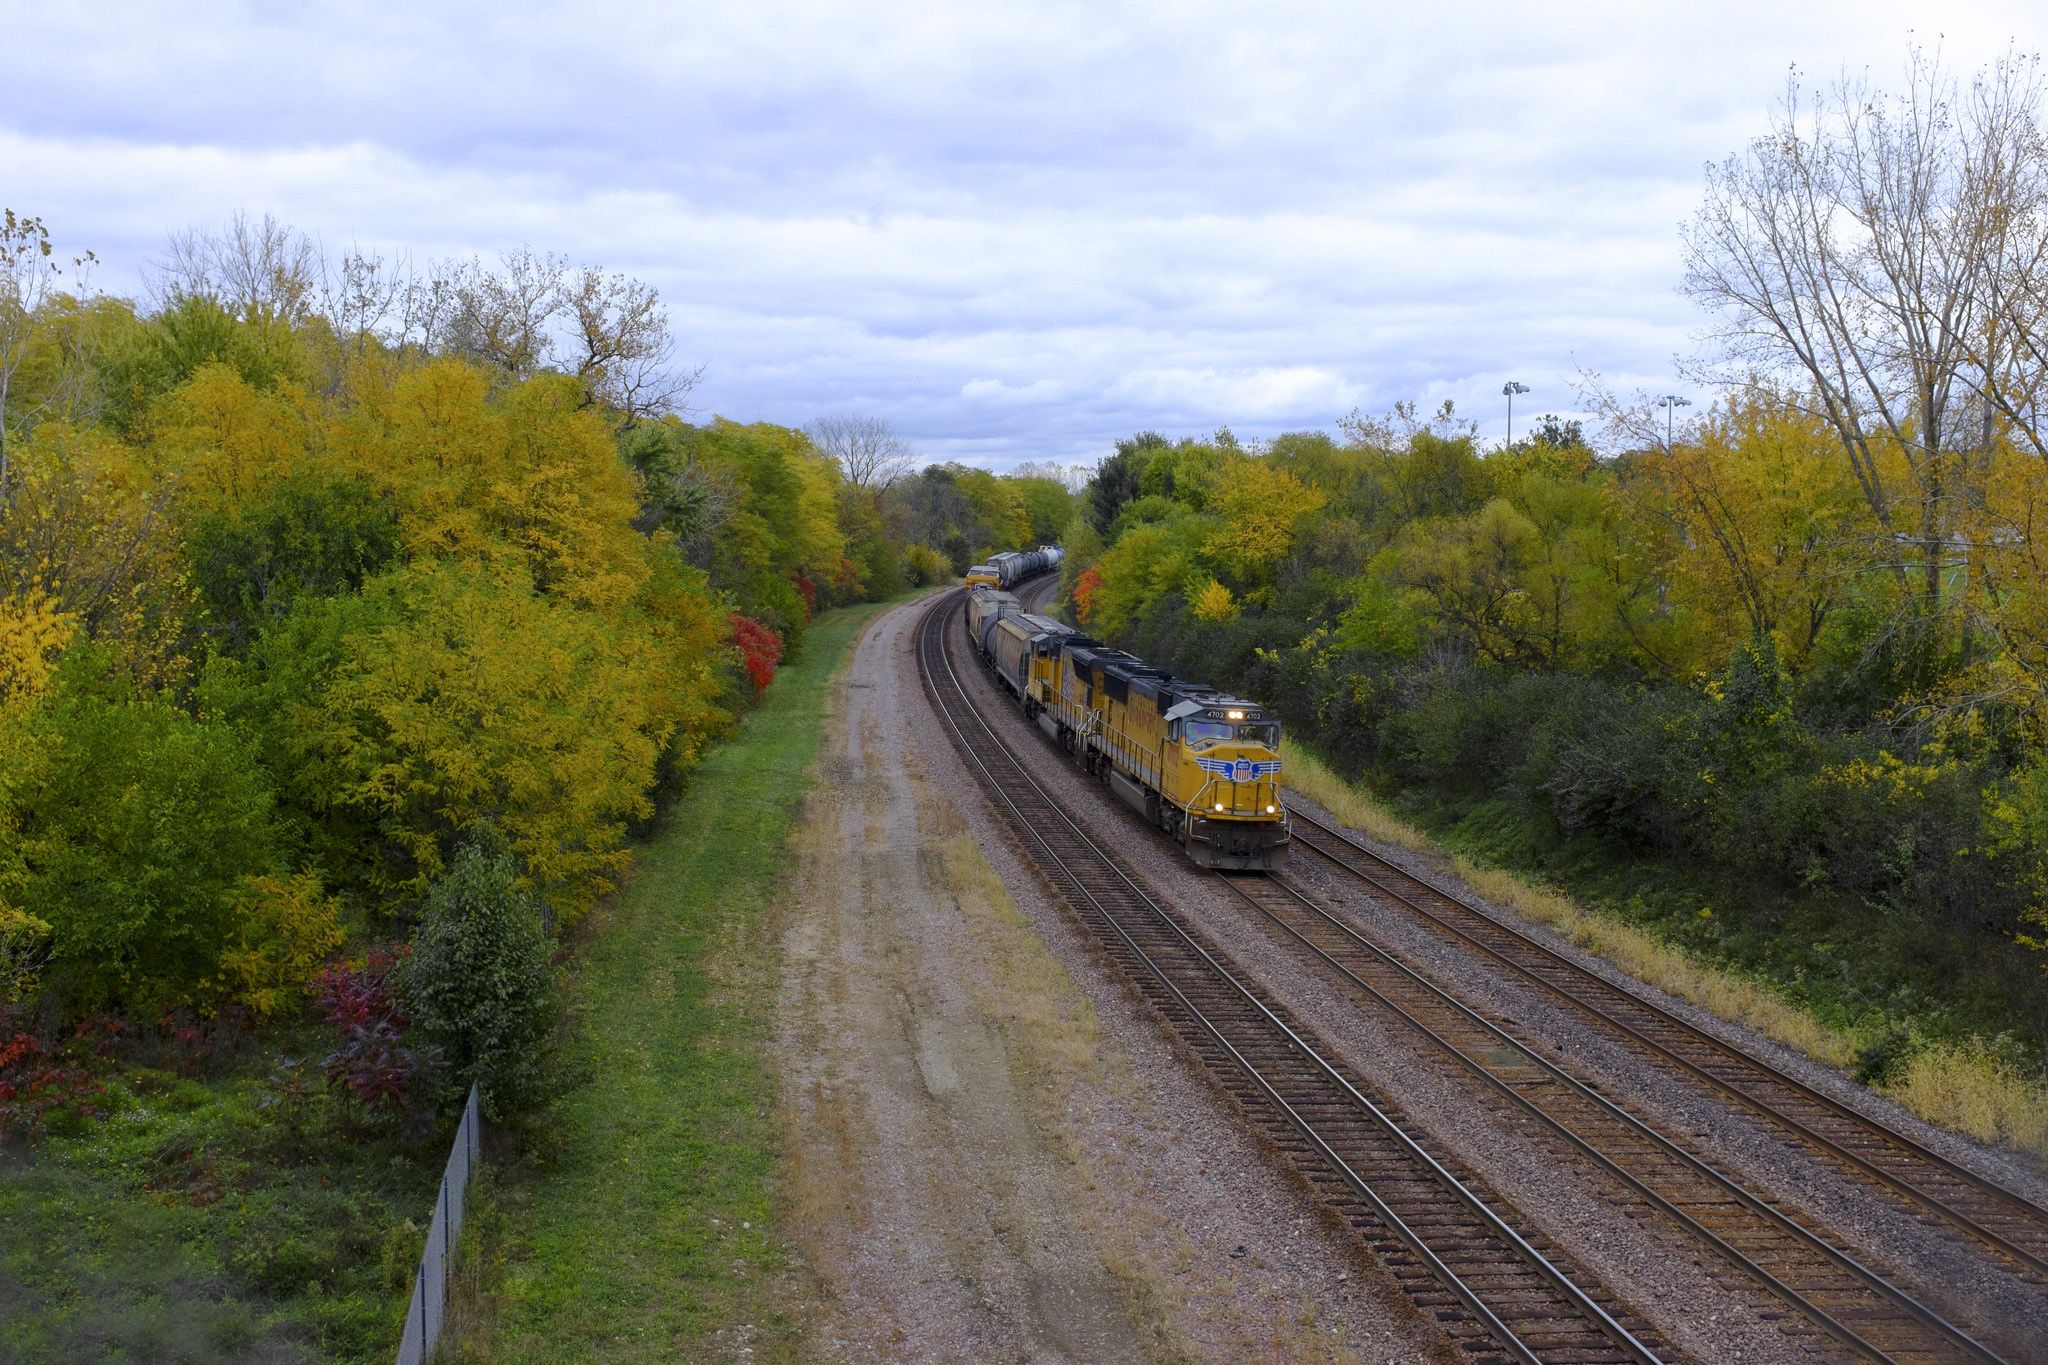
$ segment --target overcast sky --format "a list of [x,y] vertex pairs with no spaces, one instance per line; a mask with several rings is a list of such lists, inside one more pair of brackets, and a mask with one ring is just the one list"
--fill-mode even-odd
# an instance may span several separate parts
[[1684,391],[1671,362],[1693,351],[1700,317],[1680,295],[1678,227],[1698,200],[1701,168],[1759,133],[1794,64],[1821,81],[1862,66],[1893,85],[1915,35],[1965,70],[2045,36],[2040,1],[1966,3],[1942,9],[1880,0],[1671,5],[1086,4],[605,6],[411,3],[177,5],[59,2],[9,7],[0,44],[0,205],[43,216],[62,246],[97,250],[102,288],[130,295],[169,231],[269,211],[323,240],[434,259],[527,245],[640,276],[660,287],[686,354],[707,367],[692,404],[702,413],[801,425],[826,412],[886,417],[926,455],[1002,467],[1027,458],[1093,462],[1122,434],[1327,429],[1351,409],[1450,400],[1499,439],[1506,379],[1529,384],[1515,419],[1574,411],[1574,375],[1597,370],[1618,388]]

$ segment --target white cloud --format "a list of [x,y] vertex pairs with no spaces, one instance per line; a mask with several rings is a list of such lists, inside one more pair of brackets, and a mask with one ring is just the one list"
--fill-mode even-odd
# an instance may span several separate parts
[[[1678,227],[1696,199],[1700,166],[1757,133],[1792,61],[1824,78],[1845,64],[1895,72],[1920,9],[1901,0],[1792,6],[1747,0],[1706,17],[1624,3],[1553,7],[1307,5],[1280,19],[1233,4],[1147,4],[625,6],[483,4],[258,6],[47,5],[11,18],[0,60],[0,196],[108,261],[102,283],[126,291],[167,230],[266,208],[324,238],[432,257],[530,244],[645,276],[663,289],[688,352],[710,366],[697,401],[735,417],[796,422],[852,407],[886,416],[931,453],[987,461],[1093,458],[1130,430],[1206,431],[1226,421],[1244,437],[1329,423],[1352,407],[1451,398],[1500,434],[1503,379],[1530,383],[1529,413],[1566,410],[1578,366],[1663,386],[1699,320],[1678,294]],[[1944,12],[1945,50],[1962,67],[2043,35],[2033,7],[1999,1]]]

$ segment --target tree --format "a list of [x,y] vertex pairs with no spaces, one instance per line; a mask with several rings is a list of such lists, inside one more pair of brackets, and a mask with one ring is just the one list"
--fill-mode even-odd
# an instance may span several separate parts
[[487,269],[478,257],[443,268],[435,284],[447,297],[446,311],[436,326],[433,347],[440,354],[466,360],[497,371],[513,382],[535,375],[548,355],[548,326],[559,311],[569,268],[567,258],[522,248],[506,253],[498,270]]
[[1936,59],[1915,51],[1904,92],[1886,95],[1849,78],[1807,103],[1795,76],[1765,136],[1707,173],[1706,199],[1686,234],[1687,291],[1722,319],[1721,339],[1738,362],[1796,382],[1832,431],[1878,526],[1879,558],[1931,617],[1942,609],[1952,570],[1969,562],[1968,510],[1985,474],[1997,423],[2025,431],[2039,448],[2038,414],[2025,396],[2039,392],[2042,355],[2007,312],[2039,299],[2048,167],[2039,118],[2042,88],[2036,62],[2012,54],[1977,75],[1966,92]]
[[1784,399],[1755,389],[1712,411],[1685,441],[1650,448],[1631,461],[1629,484],[1643,515],[1672,531],[1666,566],[1671,598],[1711,624],[1712,636],[1702,648],[1719,658],[1748,638],[1771,638],[1780,657],[1799,668],[1820,642],[1824,630],[1849,597],[1856,566],[1849,551],[1866,525],[1861,503],[1824,423]]
[[1029,526],[1028,539],[1035,544],[1057,544],[1075,514],[1076,498],[1063,483],[1051,477],[1025,475],[1014,472],[1003,480],[1014,488],[1021,498]]
[[880,491],[906,475],[915,459],[907,443],[881,418],[867,415],[849,414],[820,417],[806,430],[816,446],[839,464],[845,482],[855,487]]
[[[9,439],[9,397],[16,376],[28,357],[46,321],[45,311],[56,298],[63,267],[42,218],[17,216],[13,209],[0,210],[0,508],[12,499],[13,477]],[[71,268],[81,271],[97,260],[90,251],[70,258]]]
[[486,1112],[500,1118],[533,1102],[545,1073],[545,1049],[554,1015],[552,953],[544,927],[545,908],[539,898],[520,884],[512,851],[497,830],[485,824],[469,835],[448,871],[428,892],[412,952],[400,968],[399,981],[416,1027],[447,1059],[452,1103],[476,1080]]
[[227,651],[241,654],[265,625],[283,618],[301,595],[325,596],[359,589],[365,580],[394,563],[401,549],[396,511],[365,484],[304,473],[287,478],[232,507],[219,509],[198,520],[185,537],[191,578]]
[[1222,474],[1211,509],[1222,523],[1207,541],[1207,553],[1244,583],[1255,587],[1267,583],[1274,565],[1292,550],[1296,524],[1325,505],[1323,492],[1305,485],[1292,474],[1261,459],[1239,460]]
[[572,326],[569,359],[583,392],[583,404],[613,412],[621,430],[676,410],[701,377],[702,366],[683,371],[675,367],[676,342],[669,330],[667,310],[654,287],[643,281],[586,267],[571,273],[562,290],[562,306]]
[[259,222],[238,211],[220,233],[191,228],[170,235],[165,256],[150,264],[151,285],[162,310],[188,299],[209,299],[243,321],[268,320],[295,327],[310,318],[323,271],[319,249],[309,237],[266,212]]
[[20,890],[20,909],[52,927],[52,969],[58,984],[86,1003],[164,1008],[194,998],[219,971],[222,953],[234,942],[238,890],[244,875],[275,872],[279,845],[269,781],[237,730],[214,719],[199,720],[124,680],[105,650],[83,646],[67,654],[52,694],[29,721],[46,752],[38,783],[20,795],[20,838],[27,874]]
[[657,289],[642,281],[589,266],[572,267],[566,257],[522,247],[506,253],[495,270],[478,259],[436,266],[407,305],[408,331],[416,320],[431,352],[479,363],[512,383],[531,378],[546,368],[575,377],[583,404],[610,413],[620,431],[677,409],[701,376],[702,368],[680,369],[675,366],[676,345]]
[[1168,447],[1168,440],[1158,432],[1146,431],[1116,443],[1115,451],[1099,465],[1086,490],[1090,516],[1097,532],[1107,535],[1124,504],[1140,495],[1142,477],[1152,451]]

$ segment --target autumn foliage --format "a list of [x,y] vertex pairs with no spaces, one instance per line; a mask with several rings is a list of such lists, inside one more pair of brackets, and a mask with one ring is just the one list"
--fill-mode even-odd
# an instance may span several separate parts
[[782,653],[782,641],[774,631],[758,622],[735,613],[731,618],[731,639],[749,679],[756,691],[764,690],[772,681]]
[[1612,448],[1596,452],[1577,425],[1548,418],[1512,447],[1485,451],[1449,411],[1422,422],[1413,408],[1246,448],[1231,440],[1128,439],[1090,490],[1103,541],[1073,554],[1066,569],[1074,611],[1091,632],[1178,671],[1261,698],[1346,773],[1399,793],[1505,859],[1602,869],[1601,891],[1624,885],[1635,918],[1668,917],[1671,934],[1855,1017],[1878,1016],[1920,997],[1978,1010],[1974,1027],[2016,1030],[2048,1056],[2048,1008],[2037,970],[2048,957],[2048,644],[2040,461],[2003,443],[1984,450],[1968,497],[1943,510],[1962,524],[1937,615],[1909,543],[1884,528],[1829,426],[1798,395],[1756,384],[1666,434],[1664,413],[1611,399]]
[[[261,1021],[298,1013],[351,940],[406,925],[469,832],[487,822],[501,832],[523,891],[544,898],[558,930],[618,883],[633,829],[772,675],[813,609],[864,591],[838,524],[838,471],[798,433],[777,427],[650,425],[672,460],[643,459],[571,375],[507,373],[469,359],[366,345],[349,356],[325,350],[321,336],[187,299],[148,319],[118,305],[94,315],[104,343],[67,383],[111,395],[99,408],[10,427],[8,484],[0,493],[0,1005],[35,1000],[66,1010],[244,1009]],[[382,1104],[369,1035],[348,1088]]]
[[[43,1022],[7,1035],[0,1126],[21,1132],[83,1092],[47,1047],[70,1021],[107,1014],[274,1028],[318,1013],[337,1033],[328,1078],[362,1116],[391,1115],[421,1094],[434,1036],[470,1067],[477,1013],[371,947],[424,934],[461,880],[456,855],[489,831],[492,877],[463,904],[519,900],[524,978],[544,1005],[560,935],[620,883],[634,836],[792,657],[815,613],[956,577],[978,555],[1060,535],[1074,499],[1059,478],[937,466],[891,483],[860,483],[804,432],[771,423],[687,422],[657,399],[688,376],[617,368],[668,354],[651,289],[521,252],[493,270],[476,262],[432,266],[433,321],[359,318],[286,264],[230,279],[196,256],[152,310],[121,299],[50,294],[7,318],[27,357],[0,393],[0,1012]],[[547,282],[544,316],[503,312],[521,271]],[[492,1066],[502,1082],[527,1046],[504,1044]],[[472,929],[467,910],[440,926],[445,947]]]
[[1097,602],[1103,586],[1103,576],[1099,565],[1088,565],[1080,574],[1072,590],[1072,596],[1076,606],[1078,619],[1085,624],[1092,623],[1096,614]]

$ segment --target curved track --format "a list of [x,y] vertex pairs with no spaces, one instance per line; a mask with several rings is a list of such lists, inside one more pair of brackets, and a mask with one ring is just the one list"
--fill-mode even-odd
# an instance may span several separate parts
[[1398,1279],[1416,1304],[1434,1314],[1470,1355],[1483,1360],[1653,1361],[1666,1349],[1660,1338],[1453,1161],[1432,1155],[1412,1137],[1396,1108],[1372,1096],[1367,1082],[1344,1067],[1280,1006],[1243,980],[1225,959],[1149,893],[1046,792],[984,717],[946,650],[961,599],[949,594],[927,611],[918,629],[919,664],[927,691],[954,744],[1011,824],[1021,847],[1210,1073]]
[[1841,1103],[1613,983],[1464,901],[1389,862],[1316,818],[1290,806],[1296,851],[1310,853],[1364,885],[1375,897],[1407,912],[1549,993],[1575,1013],[1666,1069],[1674,1069],[1754,1112],[1811,1150],[1924,1218],[1933,1218],[2006,1259],[2016,1272],[2048,1289],[2048,1211],[1929,1150],[1910,1138]]

